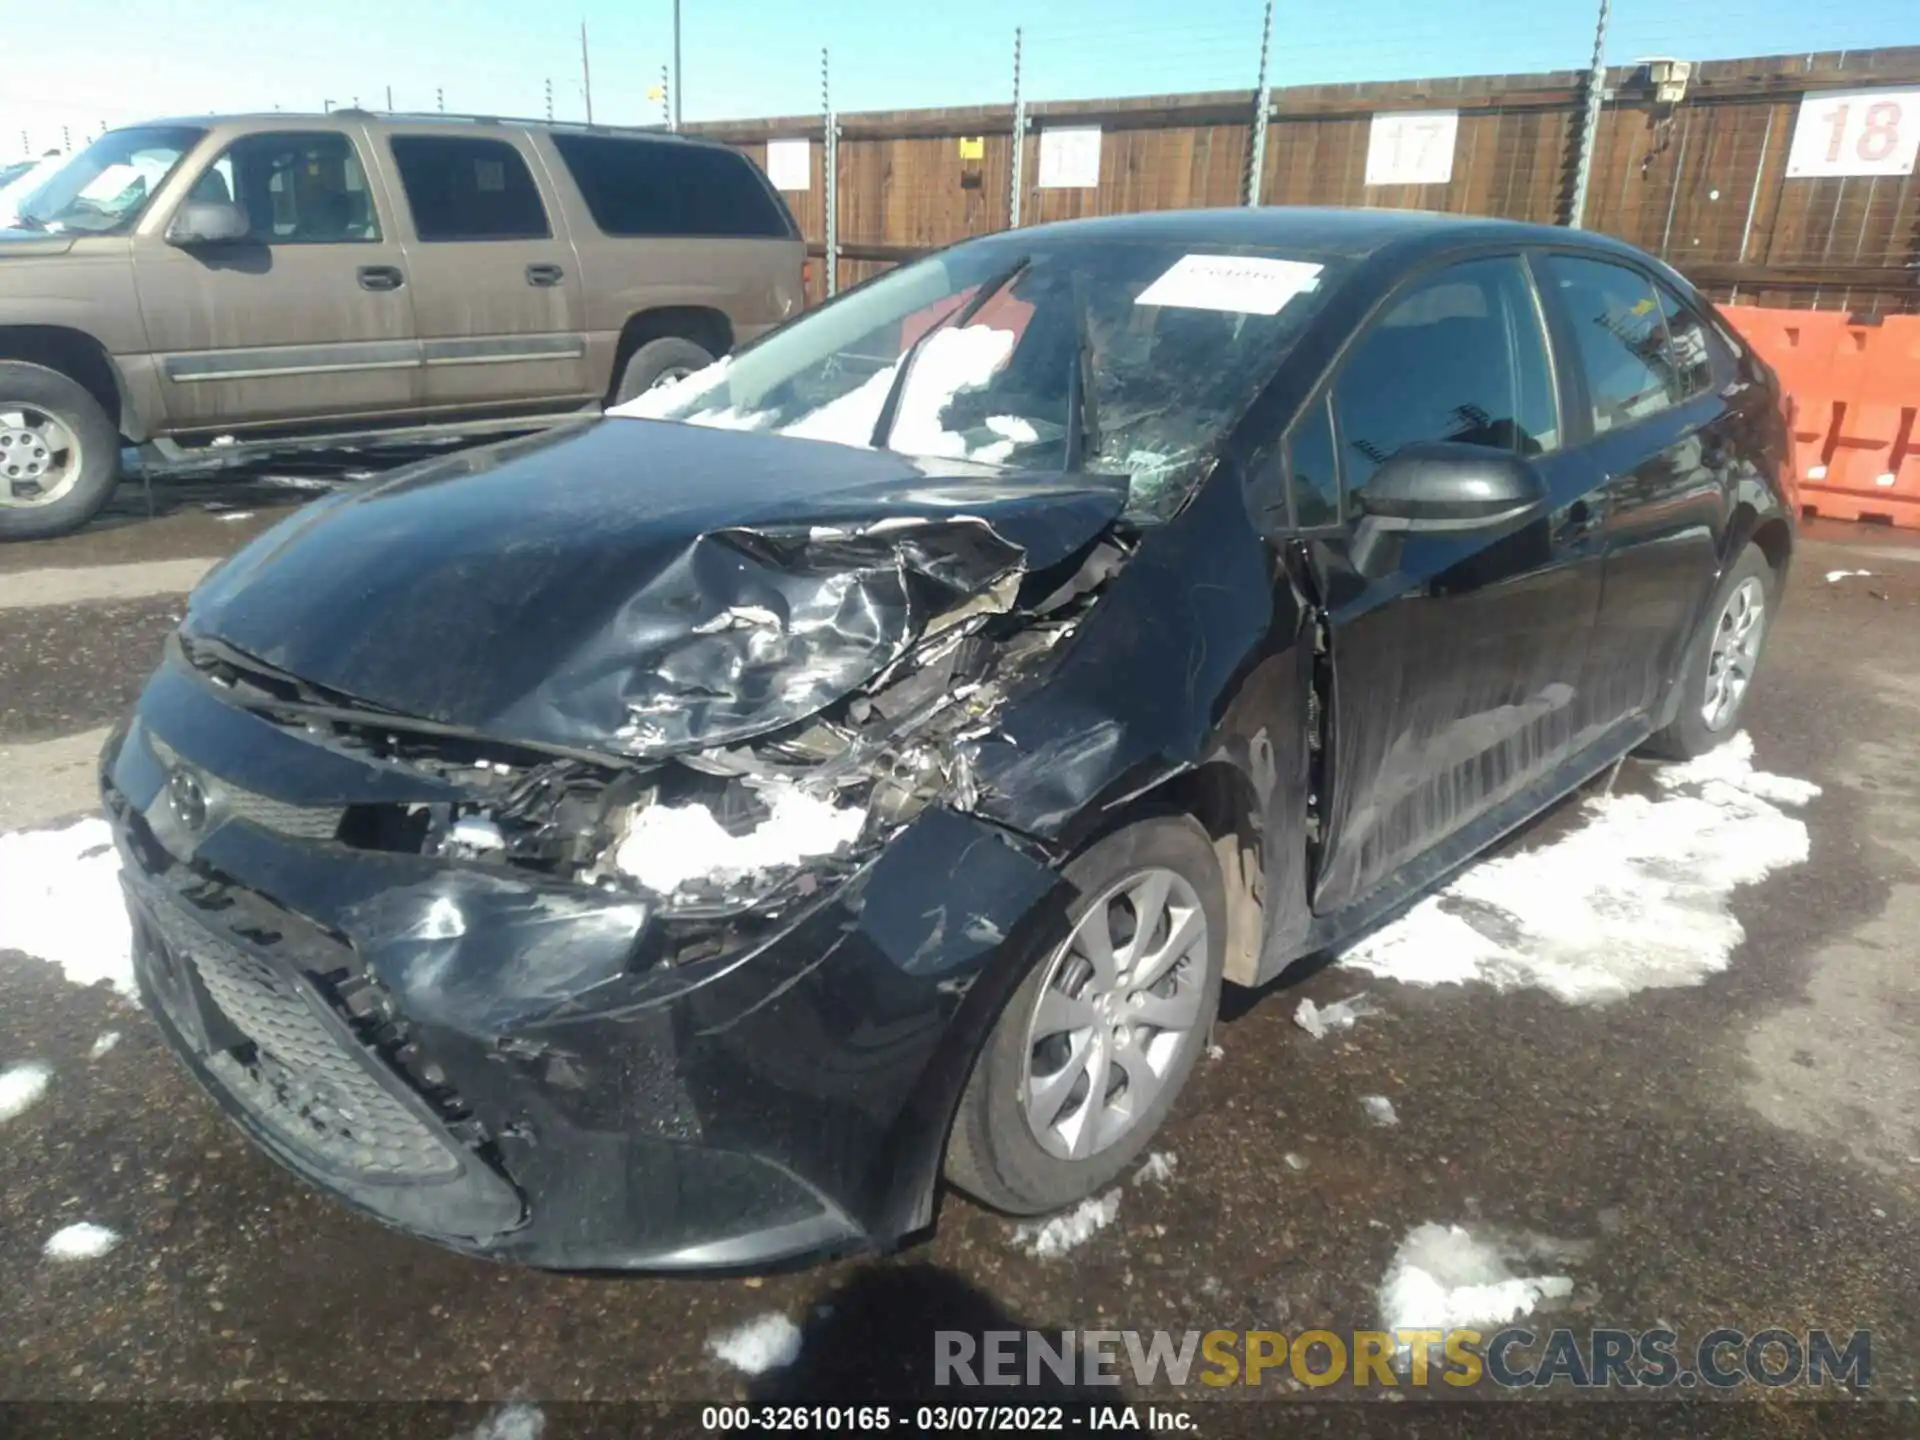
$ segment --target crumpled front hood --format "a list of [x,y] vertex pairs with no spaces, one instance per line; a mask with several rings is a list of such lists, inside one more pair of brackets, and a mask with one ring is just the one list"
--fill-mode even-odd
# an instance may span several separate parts
[[373,488],[320,501],[258,539],[209,576],[192,598],[184,627],[321,687],[390,711],[514,740],[651,757],[731,742],[808,716],[881,672],[935,619],[1004,592],[1014,577],[1056,565],[1101,535],[1125,506],[1124,479],[1010,474],[957,461],[926,461],[834,444],[619,418],[474,451],[399,472]]

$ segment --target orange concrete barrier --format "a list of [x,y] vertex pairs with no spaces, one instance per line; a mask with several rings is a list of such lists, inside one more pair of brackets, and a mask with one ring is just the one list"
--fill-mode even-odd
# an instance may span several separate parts
[[1807,514],[1920,528],[1920,316],[1890,316],[1876,324],[1855,323],[1842,313],[1727,306],[1722,312],[1778,374],[1791,403],[1793,438],[1802,509]]

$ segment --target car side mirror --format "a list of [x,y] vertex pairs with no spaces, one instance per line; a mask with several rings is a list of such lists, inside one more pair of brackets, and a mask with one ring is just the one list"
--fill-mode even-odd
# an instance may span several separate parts
[[1455,534],[1508,526],[1544,515],[1550,498],[1543,475],[1527,458],[1510,451],[1450,442],[1422,442],[1407,445],[1382,464],[1355,497],[1361,520],[1354,540],[1353,563],[1363,574],[1377,574],[1398,564],[1399,540],[1409,534]]
[[246,211],[235,203],[223,201],[189,201],[180,206],[168,227],[165,237],[167,243],[179,247],[233,243],[246,239],[251,227]]

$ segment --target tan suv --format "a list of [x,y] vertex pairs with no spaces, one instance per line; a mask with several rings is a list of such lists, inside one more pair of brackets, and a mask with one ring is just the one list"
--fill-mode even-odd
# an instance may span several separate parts
[[791,216],[759,168],[730,149],[661,133],[486,119],[340,112],[157,122],[107,133],[38,187],[0,238],[0,539],[48,536],[83,526],[113,491],[125,442],[167,462],[244,453],[250,446],[526,426],[597,409],[703,365],[797,313],[803,305],[804,246]]

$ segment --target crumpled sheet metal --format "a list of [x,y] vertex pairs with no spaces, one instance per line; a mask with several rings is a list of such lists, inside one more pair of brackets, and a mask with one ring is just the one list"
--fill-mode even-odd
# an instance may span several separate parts
[[730,529],[702,534],[615,616],[602,637],[612,654],[577,654],[559,681],[570,709],[610,725],[614,748],[637,756],[724,745],[816,713],[887,668],[937,617],[1024,567],[1024,552],[983,521],[961,518],[864,532]]
[[[1215,479],[1114,577],[1085,617],[1059,663],[1042,683],[1010,705],[995,731],[971,745],[967,769],[977,794],[974,812],[1026,834],[1072,846],[1089,819],[1089,806],[1138,788],[1144,779],[1202,761],[1237,687],[1273,633],[1275,580],[1273,564],[1258,537],[1247,527],[1238,486]],[[1199,572],[1213,579],[1198,589],[1188,579]],[[1166,685],[1166,676],[1184,677],[1184,684]]]

